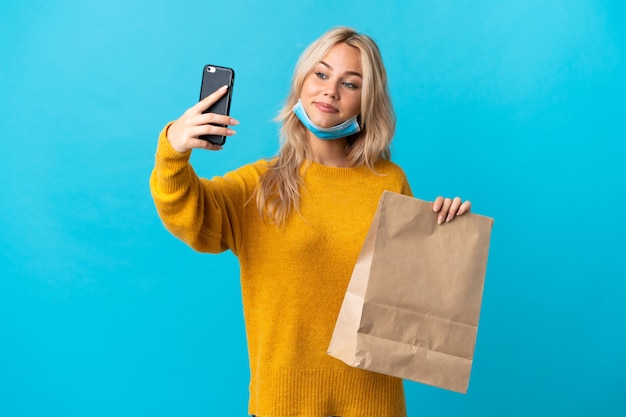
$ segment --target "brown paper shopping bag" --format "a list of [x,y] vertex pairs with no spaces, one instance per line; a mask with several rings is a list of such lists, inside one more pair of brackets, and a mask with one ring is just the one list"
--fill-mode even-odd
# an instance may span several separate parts
[[438,225],[431,203],[387,191],[382,196],[376,213],[354,269],[328,349],[329,354],[355,367],[419,382],[462,393],[467,392],[474,351],[493,219],[468,212],[449,223]]

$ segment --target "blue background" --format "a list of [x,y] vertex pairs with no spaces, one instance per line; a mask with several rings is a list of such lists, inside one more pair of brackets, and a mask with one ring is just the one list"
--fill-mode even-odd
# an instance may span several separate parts
[[474,212],[495,218],[474,366],[467,396],[407,381],[408,415],[479,416],[626,415],[626,408],[625,197],[626,9],[622,1],[310,1],[85,1],[10,1],[0,5],[0,170],[0,416],[246,416],[249,377],[236,258],[230,252],[217,256],[197,254],[167,233],[157,216],[147,188],[157,137],[163,125],[197,101],[203,64],[231,65],[237,71],[232,114],[243,122],[222,153],[196,152],[192,158],[199,175],[212,176],[277,152],[277,126],[272,120],[286,96],[294,64],[303,48],[333,25],[348,25],[373,36],[382,48],[398,118],[393,158],[405,168],[416,197],[431,200],[438,194],[472,199]]

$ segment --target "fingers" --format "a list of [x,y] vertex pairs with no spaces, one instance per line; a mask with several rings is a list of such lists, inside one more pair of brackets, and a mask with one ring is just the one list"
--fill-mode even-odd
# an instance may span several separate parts
[[466,201],[462,203],[457,213],[457,215],[461,215],[471,210],[471,202],[468,200],[466,200]]
[[205,111],[214,104],[225,94],[228,89],[228,85],[224,85],[217,90],[213,93],[209,95],[202,100],[197,103],[189,109],[197,113],[201,113]]
[[446,221],[448,222],[453,219],[456,214],[457,216],[460,206],[461,208],[462,203],[461,199],[459,197],[455,197],[452,201],[452,202],[448,211],[448,216],[447,214]]
[[471,202],[469,201],[462,202],[461,198],[457,197],[451,199],[438,196],[433,203],[433,211],[438,212],[437,221],[438,225],[444,222],[449,222],[454,219],[455,216],[459,216],[471,210]]
[[227,115],[224,115],[212,113],[202,113],[191,118],[190,124],[195,125],[205,125],[209,124],[216,125],[223,125],[234,126],[239,124],[239,121]]
[[435,200],[433,204],[433,211],[438,212],[441,210],[444,200],[444,198],[440,196],[438,196]]
[[228,137],[235,135],[236,131],[228,127],[240,124],[238,120],[227,115],[211,113],[202,113],[225,93],[228,88],[222,88],[188,109],[182,116],[171,125],[167,133],[167,138],[174,149],[178,152],[183,153],[195,148],[214,150],[222,149],[222,147],[211,143],[199,137],[207,135],[227,136]]
[[189,133],[190,139],[195,139],[205,135],[209,135],[224,136],[230,137],[235,135],[236,131],[227,127],[212,125],[214,124],[203,124],[194,126],[189,129]]
[[450,215],[449,217],[449,212],[453,202],[453,200],[449,198],[445,198],[443,201],[437,220],[438,224],[442,224],[444,220],[449,221]]

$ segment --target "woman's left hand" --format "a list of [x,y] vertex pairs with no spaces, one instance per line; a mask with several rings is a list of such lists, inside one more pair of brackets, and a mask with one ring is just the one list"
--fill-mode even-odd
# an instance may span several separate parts
[[453,199],[440,196],[435,199],[432,210],[438,213],[437,220],[438,224],[442,224],[444,221],[448,222],[454,219],[455,216],[459,216],[471,210],[471,202],[467,200],[463,203],[460,197],[456,197]]

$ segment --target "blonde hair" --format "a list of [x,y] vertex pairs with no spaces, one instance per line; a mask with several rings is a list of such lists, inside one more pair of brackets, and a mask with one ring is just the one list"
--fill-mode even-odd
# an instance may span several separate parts
[[261,178],[256,194],[256,203],[262,217],[281,226],[293,210],[299,211],[300,189],[303,181],[299,171],[304,162],[311,160],[310,149],[307,138],[307,130],[292,110],[300,96],[304,80],[332,47],[340,43],[345,43],[360,50],[363,81],[361,93],[360,132],[348,138],[348,158],[354,166],[366,165],[374,171],[374,164],[381,158],[390,159],[390,145],[395,129],[395,116],[389,94],[386,73],[380,52],[375,42],[368,36],[345,27],[339,27],[330,30],[310,45],[301,55],[296,65],[291,85],[291,90],[275,121],[281,122],[281,146],[278,154],[273,160],[268,170]]

